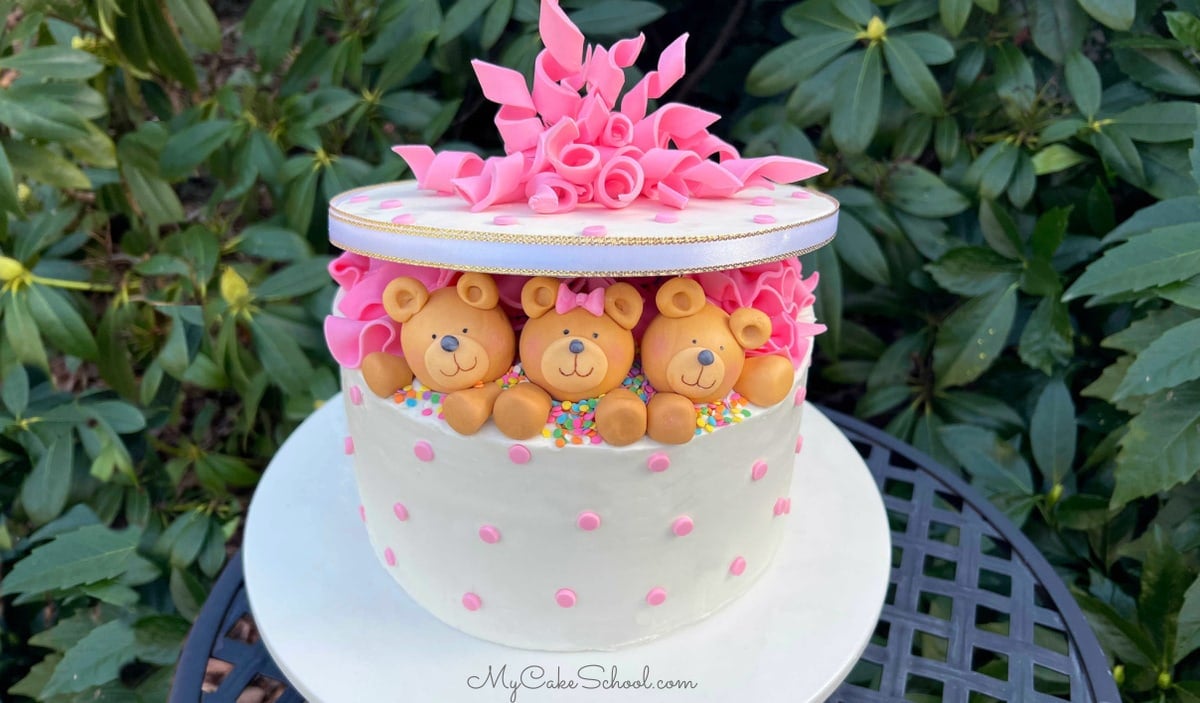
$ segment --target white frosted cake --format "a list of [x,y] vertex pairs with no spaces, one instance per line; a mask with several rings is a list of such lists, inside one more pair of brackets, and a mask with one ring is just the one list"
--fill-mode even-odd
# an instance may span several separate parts
[[625,74],[641,47],[641,37],[607,47],[589,46],[553,0],[543,0],[540,28],[547,48],[537,59],[532,91],[518,72],[475,62],[485,96],[502,105],[496,119],[508,155],[488,158],[415,146],[397,147],[417,179],[343,193],[330,203],[330,240],[347,251],[329,267],[341,289],[325,330],[330,349],[340,364],[362,520],[380,564],[414,600],[442,621],[471,635],[516,647],[550,650],[603,650],[648,640],[704,617],[747,592],[771,563],[787,521],[812,337],[823,329],[811,316],[816,276],[803,277],[796,255],[829,242],[836,226],[837,201],[807,189],[782,185],[821,173],[821,166],[783,156],[746,159],[706,130],[716,115],[672,103],[646,115],[647,100],[658,98],[683,74],[683,42],[673,43],[646,77],[620,97]]

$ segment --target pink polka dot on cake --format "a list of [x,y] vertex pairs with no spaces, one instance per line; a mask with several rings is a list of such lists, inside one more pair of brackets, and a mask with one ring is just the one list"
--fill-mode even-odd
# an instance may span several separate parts
[[605,237],[608,231],[604,225],[590,225],[584,227],[582,231],[583,236],[588,237]]
[[652,606],[657,606],[665,602],[667,594],[663,588],[659,587],[654,587],[646,594],[646,602]]
[[508,451],[508,456],[511,461],[516,464],[523,464],[528,463],[531,459],[531,451],[525,446],[521,444],[513,444]]
[[401,521],[407,521],[409,518],[409,511],[403,503],[398,502],[393,505],[393,512],[397,519]]
[[801,386],[796,392],[794,396],[794,405],[798,406],[802,405],[805,401],[806,397],[806,388]]
[[803,445],[803,436],[801,435],[797,437],[795,445],[795,453],[797,454],[801,453]]
[[670,458],[664,453],[658,452],[650,456],[647,461],[647,466],[650,471],[655,472],[661,472],[667,470],[670,465]]
[[386,562],[388,566],[395,566],[397,562],[395,554],[393,550],[390,547],[385,549],[384,553],[384,557]]
[[350,399],[353,405],[361,405],[363,401],[363,396],[361,390],[358,386],[353,386],[350,388],[349,395]]
[[757,214],[752,218],[754,223],[761,224],[771,224],[776,222],[776,218],[774,216],[765,214]]
[[767,474],[768,466],[765,461],[759,460],[752,465],[751,476],[752,480],[757,481],[763,478]]
[[366,517],[365,506],[360,504],[358,510],[361,522],[366,522]]
[[429,462],[433,460],[434,456],[434,452],[432,447],[428,441],[422,440],[418,440],[414,446],[414,454],[420,461]]
[[394,216],[391,220],[392,223],[401,225],[412,224],[415,220],[415,216],[410,213],[405,213]]
[[397,199],[385,199],[378,204],[379,209],[394,209],[402,206],[403,204],[401,200]]
[[560,588],[555,595],[555,601],[560,607],[567,608],[571,608],[576,604],[577,598],[576,594],[572,589],[566,588]]
[[491,525],[485,525],[479,528],[479,536],[482,541],[489,544],[494,544],[500,541],[500,533],[498,529]]
[[354,454],[355,448],[353,437],[347,436],[344,439],[344,444],[343,446],[345,455],[350,455]]
[[774,206],[774,199],[769,196],[757,196],[751,199],[752,205],[757,206]]
[[597,529],[601,523],[601,518],[597,513],[590,511],[585,511],[580,513],[577,519],[577,523],[578,527],[586,531],[591,531]]
[[730,573],[738,577],[744,573],[746,566],[746,562],[744,558],[738,555],[732,562],[729,568]]
[[673,213],[665,212],[660,212],[655,215],[654,220],[655,222],[669,224],[678,222],[678,216]]
[[481,598],[476,594],[472,592],[466,592],[462,598],[462,605],[469,611],[476,611],[481,608],[482,603]]
[[493,218],[493,224],[500,226],[506,226],[518,224],[518,220],[515,216],[507,215],[498,215]]
[[775,516],[779,516],[784,514],[784,508],[785,498],[778,498],[774,505],[773,512]]
[[688,516],[680,516],[673,521],[672,526],[672,532],[677,536],[685,536],[691,533],[694,527],[694,521]]

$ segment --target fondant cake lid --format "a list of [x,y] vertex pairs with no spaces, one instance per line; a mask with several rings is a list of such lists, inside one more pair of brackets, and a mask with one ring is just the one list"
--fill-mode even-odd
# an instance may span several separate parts
[[339,248],[383,260],[466,271],[567,277],[669,275],[731,269],[793,257],[817,249],[832,240],[836,230],[839,203],[828,195],[791,185],[747,189],[723,199],[693,199],[684,210],[674,209],[644,197],[619,210],[584,203],[572,212],[538,215],[523,202],[495,205],[481,212],[471,212],[458,197],[420,189],[413,180],[353,189],[331,199],[329,211],[330,241]]

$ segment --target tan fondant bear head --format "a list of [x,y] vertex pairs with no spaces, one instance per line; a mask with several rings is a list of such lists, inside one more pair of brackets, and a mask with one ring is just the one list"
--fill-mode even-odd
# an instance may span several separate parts
[[439,289],[431,293],[416,278],[400,277],[389,282],[383,296],[383,304],[389,316],[402,324],[401,343],[405,358],[413,373],[424,385],[436,391],[447,393],[470,388],[480,383],[498,379],[512,367],[515,350],[515,334],[507,317],[500,308],[497,286],[490,275],[467,272],[460,278],[456,286]]
[[573,292],[555,278],[537,277],[527,281],[522,290],[522,306],[529,319],[521,333],[519,349],[522,366],[527,377],[550,394],[554,399],[571,401],[596,397],[620,386],[631,368],[634,357],[634,341],[631,331],[640,319],[643,306],[642,297],[632,285],[619,283],[586,294]]
[[641,356],[642,366],[648,380],[656,390],[678,393],[697,403],[708,403],[724,398],[738,381],[745,363],[745,350],[758,348],[770,338],[771,322],[766,314],[753,308],[740,308],[729,314],[707,301],[701,285],[692,279],[673,278],[660,287],[655,299],[659,314],[651,323],[642,340]]

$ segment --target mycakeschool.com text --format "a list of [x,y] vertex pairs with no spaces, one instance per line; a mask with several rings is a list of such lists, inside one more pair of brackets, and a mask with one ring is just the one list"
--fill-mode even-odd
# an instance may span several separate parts
[[[503,692],[510,703],[518,703],[523,692],[592,691],[600,693],[616,691],[645,691],[649,700],[655,700],[651,694],[669,691],[687,691],[699,688],[699,682],[688,679],[656,677],[648,664],[639,670],[628,670],[601,664],[586,664],[572,670],[560,666],[550,667],[530,665],[517,668],[506,665],[489,665],[486,671],[466,676],[466,685],[473,690]],[[556,700],[552,692],[541,700]]]

